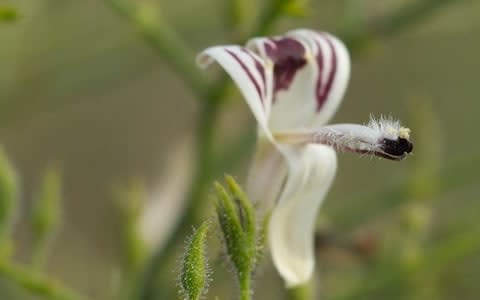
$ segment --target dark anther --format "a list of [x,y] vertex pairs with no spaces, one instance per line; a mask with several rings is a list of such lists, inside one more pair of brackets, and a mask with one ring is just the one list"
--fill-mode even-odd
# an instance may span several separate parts
[[383,151],[388,154],[394,156],[400,156],[405,154],[406,153],[411,153],[413,149],[413,144],[409,141],[406,139],[402,138],[398,138],[398,140],[383,139],[384,148]]

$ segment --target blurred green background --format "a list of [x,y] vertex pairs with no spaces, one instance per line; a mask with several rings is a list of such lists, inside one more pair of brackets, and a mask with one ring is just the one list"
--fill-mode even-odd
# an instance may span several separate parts
[[[112,291],[121,253],[114,190],[135,177],[145,182],[149,195],[175,172],[169,169],[174,151],[194,134],[198,102],[168,65],[129,23],[100,0],[20,0],[10,1],[0,0],[0,4],[15,8],[20,16],[16,21],[0,23],[0,141],[21,178],[21,210],[15,229],[16,259],[26,261],[31,248],[28,220],[33,198],[47,166],[54,162],[62,170],[64,199],[61,230],[52,245],[46,269],[48,274],[96,299],[116,299]],[[372,237],[373,257],[328,245],[319,249],[319,288],[326,299],[479,299],[480,247],[454,259],[448,259],[436,268],[432,248],[468,234],[480,233],[479,175],[475,166],[480,166],[478,71],[480,67],[480,1],[454,1],[401,31],[371,41],[354,54],[350,87],[334,122],[364,123],[370,115],[391,114],[412,128],[416,154],[401,163],[340,154],[338,176],[319,217],[319,227],[341,240],[365,243],[365,236]],[[305,18],[282,18],[272,33],[281,33],[289,29],[305,27],[341,34],[361,30],[379,16],[387,15],[416,1],[325,0],[311,1]],[[165,1],[141,1],[160,11],[196,52],[215,44],[233,43],[224,11],[228,1],[215,0]],[[234,89],[222,113],[218,143],[222,144],[254,122],[238,93]],[[281,282],[266,262],[261,269],[256,287],[257,299],[277,299],[281,297]],[[0,299],[31,299],[9,281],[0,279]],[[388,282],[391,264],[405,263],[412,271]],[[216,294],[230,296],[214,281],[208,300]],[[236,167],[225,171],[242,178],[246,168]],[[247,146],[241,160],[247,167],[252,149]],[[180,200],[167,197],[158,201],[175,203]],[[276,288],[262,289],[264,282]],[[399,193],[406,196],[397,201]]]

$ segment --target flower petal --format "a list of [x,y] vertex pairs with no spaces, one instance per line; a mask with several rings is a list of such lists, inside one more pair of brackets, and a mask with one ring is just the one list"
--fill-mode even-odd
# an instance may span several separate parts
[[253,52],[245,48],[237,46],[217,46],[208,48],[198,55],[197,62],[201,67],[206,67],[215,61],[221,65],[225,71],[229,74],[236,84],[245,98],[260,127],[268,138],[272,140],[271,134],[267,125],[268,116],[271,104],[269,94],[269,83],[272,79],[271,72],[262,59],[261,59]]
[[273,211],[269,225],[269,243],[274,263],[280,274],[286,282],[287,286],[296,286],[304,283],[311,278],[314,268],[314,231],[317,212],[334,178],[336,169],[336,152],[329,146],[312,144],[295,148],[282,146],[289,165],[289,175],[284,189],[278,204]]
[[269,124],[272,131],[293,130],[305,127],[325,125],[333,115],[342,99],[348,83],[350,70],[350,61],[347,49],[342,42],[335,37],[327,33],[301,29],[288,32],[285,36],[272,38],[256,38],[249,41],[247,48],[252,49],[265,60],[270,60],[274,65],[273,104]]
[[250,167],[246,185],[247,193],[252,201],[256,206],[257,210],[262,214],[269,213],[273,207],[277,200],[284,182],[287,175],[287,164],[282,154],[276,146],[264,138],[259,137],[257,143],[255,155],[251,166]]

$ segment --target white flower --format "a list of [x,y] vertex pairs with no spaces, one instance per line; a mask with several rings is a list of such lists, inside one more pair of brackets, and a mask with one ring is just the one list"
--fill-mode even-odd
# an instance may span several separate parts
[[301,29],[288,32],[282,36],[270,38],[254,38],[244,47],[233,45],[211,47],[203,51],[198,57],[198,63],[204,68],[214,61],[220,64],[236,83],[258,123],[259,133],[256,154],[247,183],[248,195],[263,209],[273,209],[268,230],[268,240],[274,263],[288,286],[299,285],[309,280],[314,270],[314,230],[317,211],[334,178],[336,169],[336,150],[340,150],[377,156],[393,160],[400,160],[413,150],[409,137],[409,130],[400,126],[399,122],[388,119],[372,120],[367,126],[352,124],[326,125],[334,114],[343,97],[349,79],[350,61],[347,49],[339,39],[327,33]]

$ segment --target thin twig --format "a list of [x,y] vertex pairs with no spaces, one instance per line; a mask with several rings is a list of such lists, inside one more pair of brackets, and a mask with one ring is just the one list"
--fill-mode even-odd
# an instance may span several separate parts
[[366,29],[358,31],[356,27],[349,31],[344,32],[340,35],[345,43],[352,52],[356,52],[363,49],[371,41],[377,38],[389,37],[393,35],[401,33],[403,31],[424,20],[429,16],[450,4],[457,4],[463,0],[421,0],[396,11],[389,15],[380,17],[367,24]]
[[179,222],[169,236],[165,244],[165,248],[157,250],[153,257],[139,283],[140,284],[137,290],[138,296],[134,299],[141,299],[145,300],[154,298],[156,291],[155,287],[158,279],[158,273],[162,270],[161,266],[166,265],[175,252],[176,247],[179,241],[184,239],[187,229],[200,217],[206,202],[209,186],[213,179],[211,167],[214,159],[213,148],[214,133],[215,125],[220,108],[219,104],[210,101],[205,103],[198,122],[197,139],[197,144],[199,148],[196,153],[196,169],[193,184],[187,197],[186,207],[178,218]]
[[156,49],[166,62],[170,64],[174,70],[199,99],[208,100],[208,94],[209,86],[207,81],[204,76],[195,64],[194,55],[188,46],[168,23],[159,16],[151,16],[143,14],[139,6],[128,1],[120,0],[103,0],[120,15],[124,17],[132,23],[139,31],[147,42]]
[[270,32],[277,19],[282,15],[284,7],[290,0],[272,0],[267,3],[260,16],[257,23],[255,28],[252,33],[252,36],[257,36],[264,35],[269,32]]
[[10,262],[0,261],[0,278],[5,278],[11,280],[31,293],[42,297],[46,299],[55,300],[86,300],[87,298],[78,294],[70,289],[64,287],[57,282],[41,274],[19,265]]

